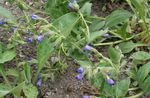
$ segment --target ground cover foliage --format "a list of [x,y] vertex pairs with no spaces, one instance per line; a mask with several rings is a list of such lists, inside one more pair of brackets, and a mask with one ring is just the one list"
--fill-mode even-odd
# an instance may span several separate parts
[[[83,92],[79,94],[79,98],[150,98],[150,31],[149,27],[150,25],[150,4],[149,0],[104,0],[103,5],[99,7],[101,12],[99,13],[108,13],[103,15],[96,15],[92,9],[95,7],[94,2],[103,2],[100,0],[26,0],[7,0],[2,4],[0,6],[0,98],[41,98],[41,91],[40,87],[49,80],[54,81],[66,71],[68,67],[74,65],[77,67],[73,78],[79,81],[85,80],[91,83],[97,90],[95,93]],[[125,8],[120,8],[120,7],[113,9],[113,5],[121,4],[125,4]],[[21,13],[14,14],[12,10],[19,10]],[[70,96],[69,98],[74,98]]]

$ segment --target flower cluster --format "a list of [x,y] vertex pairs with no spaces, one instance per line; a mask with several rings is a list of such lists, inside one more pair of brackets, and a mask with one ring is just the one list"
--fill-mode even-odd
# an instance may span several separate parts
[[[44,36],[41,34],[37,36],[37,39],[38,43],[41,43],[43,39]],[[31,37],[27,39],[28,44],[29,43],[32,43],[33,42],[33,38]],[[30,33],[31,33],[31,32],[30,31]]]
[[81,67],[77,69],[76,72],[80,73],[78,75],[77,74],[75,78],[78,80],[82,80],[82,74],[84,70],[83,67]]
[[[40,33],[37,37],[37,41],[38,43],[42,42],[44,36],[41,34]],[[32,20],[36,20],[40,17],[37,15],[33,14],[31,17]],[[29,43],[32,43],[33,42],[33,38],[31,37],[27,39],[28,44]],[[32,32],[28,32],[29,36],[30,35],[34,34]]]

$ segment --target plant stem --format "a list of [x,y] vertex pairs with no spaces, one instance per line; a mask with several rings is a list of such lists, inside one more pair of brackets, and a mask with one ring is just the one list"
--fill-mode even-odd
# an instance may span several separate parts
[[137,94],[129,97],[125,97],[128,98],[139,98],[142,94],[143,96],[143,92],[141,92]]
[[110,63],[110,65],[116,69],[117,69],[114,65],[111,60],[104,56],[94,48],[92,48],[93,52],[100,56],[101,57],[106,61]]
[[145,31],[142,32],[131,37],[126,39],[127,40],[120,40],[113,42],[104,43],[100,43],[94,44],[94,46],[98,46],[111,45],[117,44],[122,42],[130,40],[135,37],[139,36],[145,33]]
[[90,33],[89,28],[86,21],[83,16],[83,15],[79,10],[78,12],[81,17],[81,18],[83,21],[85,25],[86,29],[87,33],[86,31],[87,35],[87,39],[89,40],[90,36]]
[[137,87],[133,88],[129,88],[128,91],[138,90],[137,89],[139,88]]

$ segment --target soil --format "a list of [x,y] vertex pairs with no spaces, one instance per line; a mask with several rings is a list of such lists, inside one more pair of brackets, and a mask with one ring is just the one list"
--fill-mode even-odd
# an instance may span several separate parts
[[130,9],[129,5],[125,2],[116,2],[112,3],[111,0],[92,0],[92,5],[93,3],[92,10],[92,15],[96,15],[99,16],[104,17],[108,15],[113,11],[117,9],[123,9],[130,10]]
[[[77,76],[76,70],[79,66],[74,63],[73,64],[71,60],[69,63],[68,61],[68,67],[67,69],[63,74],[59,75],[55,81],[48,81],[48,85],[47,84],[47,83],[42,86],[41,90],[41,95],[43,95],[43,98],[81,98],[82,95],[88,95],[92,97],[93,98],[97,98],[95,97],[99,94],[99,90],[93,86],[91,86],[91,84],[85,79],[84,79],[80,81],[75,78],[76,74]],[[47,92],[48,93],[43,93],[43,90],[42,89],[46,89],[43,87],[46,87],[47,88],[46,86],[48,86],[48,87]]]

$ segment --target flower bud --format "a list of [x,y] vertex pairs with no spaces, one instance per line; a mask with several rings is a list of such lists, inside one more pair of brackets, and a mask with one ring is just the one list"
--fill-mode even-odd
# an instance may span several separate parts
[[91,46],[87,45],[84,47],[85,52],[86,51],[89,51],[93,48]]
[[110,38],[110,34],[106,33],[102,36],[105,38]]
[[36,20],[40,17],[37,15],[33,14],[31,17],[32,20]]
[[39,87],[43,86],[42,85],[42,79],[41,78],[37,81],[36,85]]
[[113,85],[115,84],[113,83],[115,83],[113,79],[109,78],[108,77],[107,82],[108,84]]

